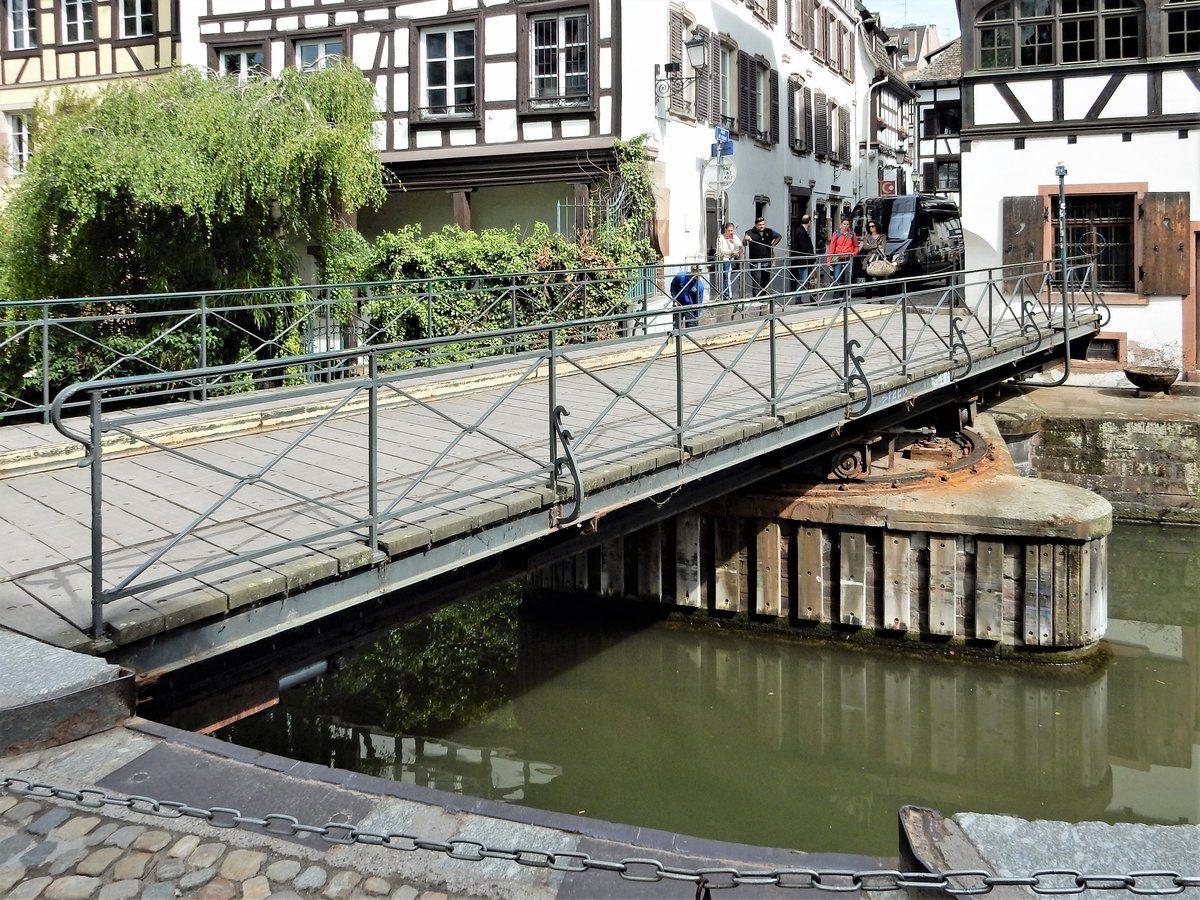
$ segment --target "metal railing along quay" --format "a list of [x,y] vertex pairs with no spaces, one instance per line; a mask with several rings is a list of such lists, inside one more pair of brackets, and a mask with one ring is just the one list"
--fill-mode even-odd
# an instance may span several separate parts
[[[1095,331],[1108,316],[1102,299],[1091,287],[1090,260],[1072,261],[1066,285],[1055,283],[1055,263],[964,273],[949,286],[920,289],[900,281],[882,301],[830,300],[824,289],[765,297],[749,312],[739,300],[705,304],[700,324],[689,328],[676,308],[637,311],[198,369],[86,381],[62,390],[52,403],[52,418],[60,433],[83,446],[92,540],[87,560],[93,635],[103,632],[105,605],[124,598],[149,599],[188,584],[217,585],[287,551],[354,545],[395,557],[394,530],[424,525],[426,540],[435,540],[438,517],[468,509],[478,530],[524,512],[550,507],[552,524],[566,524],[587,512],[589,481],[606,472],[637,478],[639,461],[703,457],[714,434],[740,423],[746,437],[822,414],[832,424],[907,401],[910,390],[939,390],[983,366],[1012,366],[1013,359],[1066,346],[1072,338]],[[198,493],[183,516],[140,510],[156,526],[154,534],[114,552],[108,517],[129,503],[129,452],[168,457]],[[174,443],[162,437],[163,429],[196,415],[196,403],[180,403],[207,387],[205,413],[220,418],[242,415],[266,400],[305,412],[281,422],[268,446]],[[121,408],[132,390],[157,401],[155,409]]]

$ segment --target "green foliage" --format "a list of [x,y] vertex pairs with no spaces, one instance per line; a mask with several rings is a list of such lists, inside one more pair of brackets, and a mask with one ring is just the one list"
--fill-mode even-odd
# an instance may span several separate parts
[[463,600],[398,627],[350,662],[345,670],[322,679],[313,689],[313,705],[319,710],[338,713],[359,723],[379,724],[392,733],[429,733],[445,725],[469,720],[504,701],[507,687],[515,681],[519,646],[518,615],[520,591],[514,586],[476,598]]
[[316,72],[283,71],[277,79],[257,79],[240,86],[234,79],[203,77],[189,68],[143,83],[114,85],[92,100],[64,94],[37,112],[36,152],[0,217],[0,297],[25,298],[108,295],[280,285],[293,279],[296,263],[292,249],[296,242],[331,232],[336,212],[380,203],[384,195],[382,168],[371,141],[375,115],[371,86],[354,66],[344,63]]

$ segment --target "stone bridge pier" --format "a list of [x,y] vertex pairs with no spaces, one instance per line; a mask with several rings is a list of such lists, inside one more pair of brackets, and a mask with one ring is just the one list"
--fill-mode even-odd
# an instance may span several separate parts
[[1104,636],[1107,617],[1106,541],[1113,513],[1108,501],[1083,488],[1019,476],[992,421],[986,414],[956,438],[962,453],[948,453],[936,442],[910,441],[902,452],[884,442],[848,450],[832,460],[829,468],[843,476],[808,481],[785,479],[702,506],[539,570],[529,578],[533,593],[581,593],[666,605],[688,613],[843,637],[888,638],[914,644],[960,643],[1003,654],[1088,651]]

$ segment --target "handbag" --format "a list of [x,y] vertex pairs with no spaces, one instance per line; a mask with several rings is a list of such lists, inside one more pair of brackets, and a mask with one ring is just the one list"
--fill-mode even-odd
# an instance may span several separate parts
[[867,274],[873,277],[884,278],[894,275],[898,268],[896,264],[881,255],[875,254],[868,261],[866,267]]

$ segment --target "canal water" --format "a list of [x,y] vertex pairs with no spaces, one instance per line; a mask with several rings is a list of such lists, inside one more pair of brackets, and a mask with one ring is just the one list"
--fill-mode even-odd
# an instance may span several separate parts
[[521,609],[512,591],[453,606],[398,629],[335,673],[284,694],[278,706],[220,732],[229,741],[300,759],[504,802],[719,839],[780,847],[894,856],[897,852],[897,810],[904,804],[1070,821],[1200,823],[1200,530],[1119,524],[1110,540],[1110,620],[1104,654],[1097,663],[1051,670],[1043,666],[971,662],[959,656],[903,655],[667,624],[613,624]]

